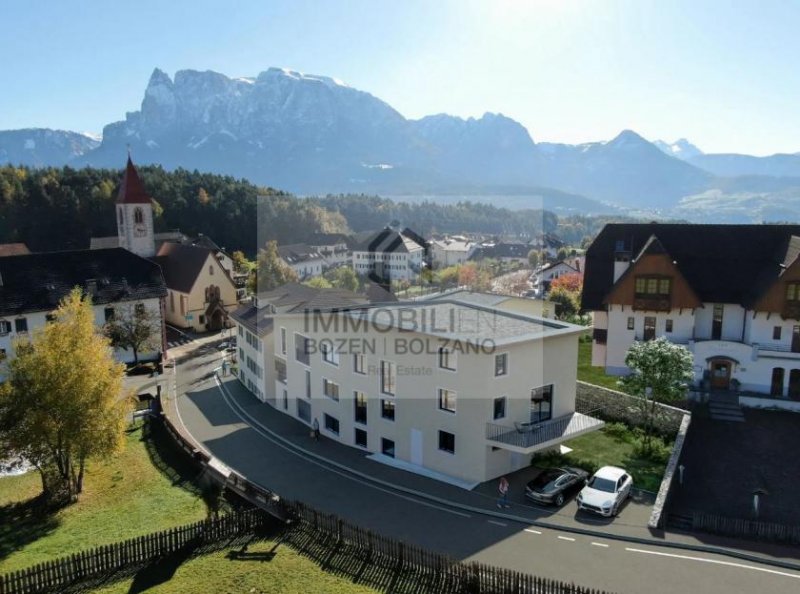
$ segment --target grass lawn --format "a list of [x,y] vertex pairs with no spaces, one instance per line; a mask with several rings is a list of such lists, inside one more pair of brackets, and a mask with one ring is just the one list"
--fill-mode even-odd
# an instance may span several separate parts
[[591,366],[592,341],[579,341],[578,368],[577,376],[578,380],[598,385],[619,391],[626,391],[618,383],[619,378],[615,376],[611,376],[606,374],[603,367]]
[[557,456],[561,460],[549,460],[547,464],[571,464],[582,467],[592,465],[596,467],[608,465],[621,467],[630,472],[634,480],[634,487],[653,492],[658,492],[665,469],[667,465],[635,456],[633,444],[626,440],[609,434],[602,429],[565,442],[564,445],[574,450],[563,456]]
[[243,558],[238,559],[229,551],[216,552],[188,560],[173,570],[169,568],[162,572],[145,569],[133,577],[93,591],[93,594],[122,594],[145,591],[155,594],[182,594],[190,592],[227,593],[241,592],[257,594],[272,593],[284,593],[299,594],[309,592],[323,592],[331,594],[369,594],[377,591],[325,572],[317,564],[284,545],[275,546],[274,542],[264,541],[251,544]]
[[[191,483],[196,473],[191,467],[176,465],[177,453],[161,440],[142,442],[142,427],[127,433],[124,450],[106,462],[92,463],[88,466],[83,493],[77,503],[54,513],[48,513],[38,506],[36,496],[42,491],[39,475],[33,471],[21,476],[0,478],[0,573],[6,573],[66,554],[206,518],[207,507]],[[162,447],[146,446],[154,443]]]

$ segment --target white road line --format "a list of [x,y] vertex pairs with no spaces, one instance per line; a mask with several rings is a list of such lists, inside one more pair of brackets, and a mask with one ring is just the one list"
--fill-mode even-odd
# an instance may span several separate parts
[[576,539],[575,538],[563,536],[560,535],[556,538],[563,540],[571,542],[575,542]]
[[490,523],[499,526],[505,527],[508,525],[505,523],[493,520],[487,520],[489,524]]
[[527,528],[523,531],[530,533],[540,535],[543,533],[540,531],[528,528]]
[[[259,427],[256,420],[243,409],[239,410],[239,405],[232,403],[232,398],[218,378],[214,375],[214,380],[223,395],[223,399],[232,411],[250,428],[272,443],[288,452],[328,471],[358,483],[405,500],[441,511],[462,517],[471,518],[470,514],[465,513],[416,499],[359,479],[351,475],[333,468],[305,455],[299,451],[282,443],[275,439]],[[247,421],[241,413],[250,418],[252,423]]]
[[779,575],[796,579],[800,579],[800,574],[796,574],[739,563],[718,560],[691,556],[667,553],[656,551],[638,549],[626,547],[625,551],[668,557],[701,562],[752,570],[771,574],[775,575]]
[[607,544],[596,542],[591,542],[590,544],[593,546],[605,548],[607,548],[610,546]]

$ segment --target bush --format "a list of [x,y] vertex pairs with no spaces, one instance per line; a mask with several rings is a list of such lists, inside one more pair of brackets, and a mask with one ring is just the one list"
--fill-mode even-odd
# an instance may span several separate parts
[[632,443],[636,438],[634,431],[630,429],[627,425],[621,422],[613,422],[611,423],[607,423],[603,429],[606,434],[612,437],[619,439],[628,443]]
[[646,459],[656,463],[667,464],[672,452],[671,447],[664,443],[662,439],[654,436],[649,442],[639,437],[634,444],[634,454],[638,457]]
[[541,468],[554,467],[576,467],[587,471],[590,475],[595,473],[601,466],[593,461],[573,456],[569,458],[555,451],[535,455],[532,459],[531,465]]

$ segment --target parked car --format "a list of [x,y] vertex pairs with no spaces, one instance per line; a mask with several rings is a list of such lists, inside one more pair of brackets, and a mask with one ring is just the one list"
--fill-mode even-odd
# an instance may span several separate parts
[[587,483],[588,473],[582,469],[572,468],[546,468],[537,477],[527,483],[525,491],[525,497],[537,503],[551,505],[562,506],[567,498],[583,487]]
[[632,493],[633,481],[630,475],[623,469],[611,466],[606,466],[599,469],[589,480],[577,497],[577,501],[579,509],[599,514],[605,517],[615,516],[626,498],[630,497]]

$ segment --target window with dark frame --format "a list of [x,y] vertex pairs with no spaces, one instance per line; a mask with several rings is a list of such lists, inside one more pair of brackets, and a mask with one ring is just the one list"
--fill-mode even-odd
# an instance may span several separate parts
[[439,409],[447,412],[454,413],[456,412],[456,392],[452,390],[440,388],[438,391],[438,395]]
[[552,419],[552,407],[553,385],[549,385],[540,387],[531,390],[531,404],[530,421],[536,423]]
[[381,414],[382,418],[393,421],[395,420],[395,414],[396,410],[395,401],[388,399],[381,399]]
[[381,451],[383,455],[394,458],[395,456],[395,442],[386,438],[381,438]]
[[438,433],[438,446],[439,450],[452,454],[456,453],[455,452],[455,435],[451,433],[440,430]]
[[495,420],[503,418],[506,416],[506,396],[494,398],[493,405],[493,419]]
[[332,343],[328,341],[324,341],[320,343],[320,349],[322,353],[323,360],[327,363],[333,365],[338,366],[339,361],[339,357],[337,352],[336,352]]
[[356,428],[355,431],[355,445],[364,448],[368,447],[367,435],[366,431],[362,429]]
[[388,361],[384,361],[382,360],[380,364],[381,378],[381,392],[387,394],[394,395],[396,388],[396,370],[395,363]]
[[673,331],[673,320],[668,318],[665,322],[665,332],[670,333],[674,332]]
[[324,428],[328,431],[337,435],[339,435],[340,427],[339,420],[329,414],[325,413],[323,418],[324,420]]
[[634,330],[635,328],[635,318],[631,316],[627,318],[627,329],[630,330]]
[[358,391],[354,391],[354,422],[366,425],[367,423],[367,396],[364,392]]
[[300,334],[295,334],[295,357],[297,361],[307,366],[310,364],[310,351],[308,343],[310,339]]
[[326,378],[323,378],[323,394],[328,397],[336,401],[339,401],[339,384],[330,381]]
[[786,284],[786,300],[795,303],[800,302],[800,282],[790,282]]
[[773,328],[773,332],[772,336],[773,340],[781,340],[782,328],[781,326],[776,326]]
[[655,276],[637,276],[635,280],[635,294],[640,297],[648,298],[669,296],[671,292],[671,278]]
[[115,318],[115,308],[113,307],[108,307],[104,308],[104,318],[106,323],[113,321]]
[[446,370],[455,371],[455,358],[454,354],[447,349],[442,347],[438,351],[439,367]]
[[508,353],[503,353],[495,355],[495,377],[507,375],[508,371]]
[[280,345],[281,353],[285,355],[287,351],[287,340],[286,329],[281,327],[280,332]]
[[354,359],[354,372],[360,374],[366,374],[366,356],[363,354],[357,353],[353,355]]

